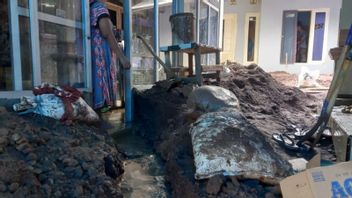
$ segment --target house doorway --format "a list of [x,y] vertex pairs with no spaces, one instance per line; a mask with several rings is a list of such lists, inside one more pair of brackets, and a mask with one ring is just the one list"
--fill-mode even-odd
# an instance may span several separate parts
[[259,13],[247,13],[246,16],[245,30],[244,49],[244,64],[258,63],[258,47],[259,41],[258,43],[259,37]]

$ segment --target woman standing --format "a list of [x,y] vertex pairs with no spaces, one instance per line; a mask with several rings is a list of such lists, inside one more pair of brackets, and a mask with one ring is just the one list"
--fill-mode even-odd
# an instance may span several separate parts
[[113,31],[112,23],[110,19],[108,10],[105,6],[105,0],[90,0],[90,23],[91,29],[92,65],[93,97],[94,109],[101,109],[103,112],[108,110],[113,104],[116,99],[118,91],[118,89],[116,58],[118,59],[124,69],[129,69],[131,65],[127,58],[125,57],[116,40]]

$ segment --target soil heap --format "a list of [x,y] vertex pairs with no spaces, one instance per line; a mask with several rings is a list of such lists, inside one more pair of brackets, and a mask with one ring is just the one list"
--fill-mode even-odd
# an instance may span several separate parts
[[118,184],[118,180],[123,172],[122,165],[119,155],[114,145],[110,140],[106,132],[100,131],[97,127],[76,123],[68,126],[58,121],[48,118],[36,115],[18,116],[17,114],[9,112],[4,108],[0,106],[0,197],[84,197],[94,195],[98,197],[122,197]]
[[[251,180],[238,177],[226,177],[221,175],[215,176],[207,180],[194,180],[194,163],[191,138],[189,132],[191,124],[199,117],[199,112],[188,113],[192,111],[186,106],[187,94],[192,86],[188,84],[177,83],[170,86],[170,82],[163,81],[158,83],[150,89],[142,92],[135,91],[135,107],[137,120],[144,126],[140,132],[145,137],[150,140],[156,150],[166,162],[167,179],[170,183],[174,197],[265,197],[281,197],[277,187],[267,186],[256,180]],[[251,123],[255,125],[259,130],[269,138],[273,132],[283,132],[289,130],[294,130],[293,125],[300,127],[309,127],[314,120],[312,113],[317,113],[318,110],[315,98],[306,94],[295,88],[285,86],[277,82],[260,68],[254,65],[247,67],[235,64],[229,65],[230,72],[222,75],[221,86],[230,90],[238,97],[241,107],[243,113]]]
[[295,130],[296,127],[300,129],[306,129],[313,125],[314,119],[313,114],[318,114],[318,100],[313,96],[305,93],[294,87],[288,87],[276,81],[272,76],[256,65],[251,65],[246,67],[236,64],[232,64],[227,67],[231,70],[229,73],[224,75],[220,84],[221,86],[230,90],[236,95],[240,102],[241,109],[247,119],[269,137],[276,132],[282,132]]

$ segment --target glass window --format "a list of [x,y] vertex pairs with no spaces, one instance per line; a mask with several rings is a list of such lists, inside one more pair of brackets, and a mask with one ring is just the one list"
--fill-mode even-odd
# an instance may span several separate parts
[[84,88],[84,66],[82,29],[79,28],[69,27],[50,22],[39,20],[40,43],[41,63],[41,70],[42,82],[46,82],[64,85],[69,85],[78,88]]
[[255,45],[256,41],[255,43],[256,34],[255,36],[256,30],[256,21],[257,21],[256,17],[249,17],[248,32],[247,50],[247,62],[253,62],[254,60],[254,50],[256,46]]
[[[326,21],[326,12],[306,11],[284,11],[283,26],[282,33],[281,56],[281,64],[306,63],[310,61],[321,61],[323,58],[323,48],[325,40],[324,40]],[[308,53],[308,49],[312,49],[312,51]],[[312,25],[310,24],[315,23]]]
[[13,82],[12,71],[11,57],[10,48],[11,50],[10,41],[9,20],[8,4],[10,0],[0,0],[0,47],[0,90],[3,91],[11,90],[13,89],[12,80]]
[[28,8],[29,4],[28,6],[28,0],[18,0],[18,6],[26,8]]
[[208,44],[208,10],[209,10],[207,5],[205,3],[201,2],[200,6],[200,10],[199,27],[199,42],[202,44]]
[[133,85],[139,85],[152,84],[154,77],[154,58],[146,48],[140,39],[135,36],[139,35],[143,36],[149,45],[153,47],[153,33],[154,29],[153,8],[154,4],[151,2],[146,3],[145,1],[133,0],[132,9],[132,33],[133,31],[132,46],[133,55],[132,59],[133,79]]
[[38,0],[38,11],[41,12],[52,15],[60,17],[77,21],[82,21],[82,11],[81,13],[82,7],[82,1],[80,0],[61,0],[57,1],[51,0]]
[[325,23],[326,13],[324,12],[319,12],[315,15],[314,34],[313,53],[313,61],[318,61],[322,60],[323,51],[323,47],[325,30]]
[[20,39],[21,56],[22,80],[23,89],[25,90],[29,90],[33,88],[33,81],[32,62],[32,57],[31,55],[32,51],[31,44],[30,25],[29,18],[25,16],[19,16]]

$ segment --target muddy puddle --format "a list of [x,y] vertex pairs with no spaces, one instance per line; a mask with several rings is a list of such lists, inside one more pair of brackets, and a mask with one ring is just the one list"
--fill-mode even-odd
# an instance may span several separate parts
[[125,155],[124,168],[125,172],[122,179],[121,187],[124,197],[129,198],[152,197],[171,197],[169,188],[166,183],[165,174],[165,170],[163,162],[155,153],[152,148],[152,145],[149,145],[145,139],[138,134],[138,126],[130,125],[127,126],[122,123],[123,115],[123,111],[113,112],[106,116],[105,119],[111,126],[108,131],[112,136],[120,152]]

